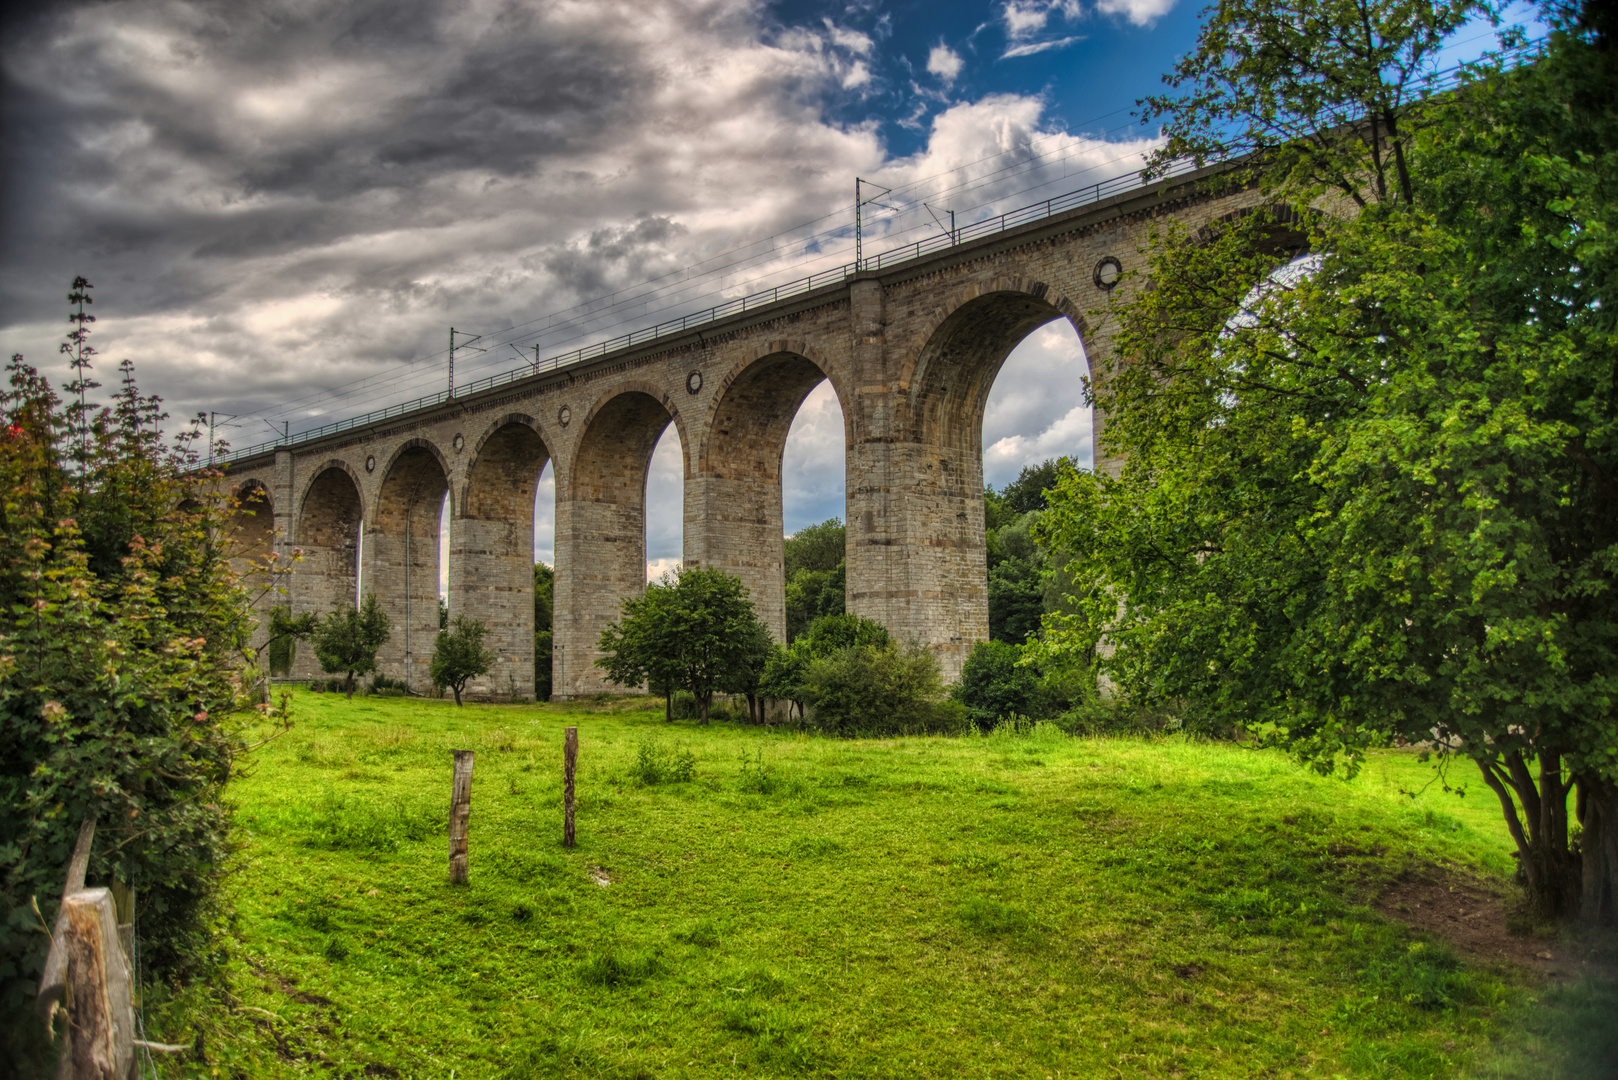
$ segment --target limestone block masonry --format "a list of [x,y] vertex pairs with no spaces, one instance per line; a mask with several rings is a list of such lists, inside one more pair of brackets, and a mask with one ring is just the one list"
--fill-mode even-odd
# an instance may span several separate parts
[[[1096,382],[1115,370],[1108,308],[1142,285],[1138,276],[1111,286],[1104,259],[1138,270],[1148,228],[1169,217],[1195,228],[1248,211],[1260,202],[1256,191],[1211,195],[1193,175],[1163,187],[1114,198],[807,293],[696,329],[397,417],[232,463],[226,481],[268,506],[243,527],[275,526],[274,544],[303,552],[286,584],[293,611],[324,612],[374,592],[394,622],[380,672],[424,691],[438,618],[440,507],[449,500],[448,609],[485,622],[498,662],[468,690],[476,698],[531,697],[534,691],[531,578],[534,488],[547,461],[556,477],[553,697],[561,701],[611,689],[594,665],[600,632],[645,585],[646,488],[650,455],[669,423],[678,431],[684,461],[684,564],[720,567],[742,579],[777,638],[785,632],[781,471],[785,439],[800,402],[821,380],[830,380],[845,415],[848,608],[936,651],[948,680],[988,630],[981,424],[990,388],[1005,357],[1033,328],[1067,318],[1080,334]],[[1106,470],[1105,416],[1095,416],[1096,462]],[[301,647],[294,674],[316,674],[312,649]]]

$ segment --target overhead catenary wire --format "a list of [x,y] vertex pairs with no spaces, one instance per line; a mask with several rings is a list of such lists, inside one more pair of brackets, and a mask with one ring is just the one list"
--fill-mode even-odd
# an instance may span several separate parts
[[[602,334],[660,303],[662,312],[674,319],[698,292],[704,298],[745,290],[791,266],[802,270],[839,259],[839,251],[825,244],[849,238],[849,225],[805,236],[785,254],[778,241],[850,211],[845,207],[643,282],[489,334],[499,337],[544,321],[548,326],[495,341],[490,348],[526,341],[537,352],[531,367],[537,374],[541,346],[553,348]],[[929,212],[927,201],[996,186],[994,181],[1028,171],[1051,172],[1068,161],[1071,150],[1106,145],[1106,136],[1134,124],[1116,126],[1096,134],[1056,132],[1030,138],[1017,145],[892,189],[892,198],[917,194],[910,205],[884,221],[890,225],[904,212]],[[419,361],[442,352],[266,409],[265,415],[281,417],[300,410],[308,418],[326,412],[313,407],[347,392],[346,411],[359,411],[382,394],[395,399],[425,384],[432,376],[419,368]],[[1012,198],[1112,165],[1140,151],[1138,145],[1126,153],[1077,171],[1064,170],[1061,176],[1047,176],[1028,186],[996,192],[989,198],[951,216],[969,216],[982,210],[991,219],[997,207]],[[906,228],[889,228],[879,239],[891,241],[939,226],[936,220],[921,219]],[[1010,157],[1015,159],[978,176],[964,176],[936,191],[921,192],[926,186]],[[1464,68],[1459,65],[1423,77],[1431,84]],[[726,271],[756,271],[751,277],[725,282]],[[1039,147],[1058,140],[1053,154],[1041,153]],[[354,391],[373,390],[354,399]],[[729,263],[713,263],[734,256]]]

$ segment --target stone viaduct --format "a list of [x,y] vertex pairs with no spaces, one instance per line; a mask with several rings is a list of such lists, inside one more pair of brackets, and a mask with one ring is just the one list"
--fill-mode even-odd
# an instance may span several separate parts
[[[424,690],[437,622],[440,507],[450,503],[449,608],[485,621],[499,662],[470,692],[492,698],[533,695],[532,561],[535,485],[547,460],[553,464],[556,490],[553,697],[571,699],[608,689],[593,662],[601,630],[645,584],[645,498],[650,456],[668,424],[677,428],[684,461],[683,562],[724,568],[746,583],[767,626],[784,639],[782,460],[787,432],[802,401],[821,380],[831,381],[846,420],[847,607],[935,650],[950,680],[974,644],[988,636],[982,456],[982,418],[994,376],[1013,347],[1040,325],[1065,317],[1081,336],[1094,380],[1104,380],[1114,364],[1107,307],[1141,285],[1138,277],[1113,285],[1112,274],[1140,266],[1146,233],[1154,221],[1173,218],[1194,229],[1257,205],[1257,192],[1211,194],[1195,173],[842,280],[739,315],[365,426],[236,459],[226,477],[256,512],[242,524],[263,543],[304,552],[285,585],[294,611],[323,612],[356,601],[356,587],[377,595],[394,625],[379,671]],[[311,648],[299,647],[295,676],[317,673]],[[1100,438],[1106,418],[1095,416],[1097,464],[1109,468]]]

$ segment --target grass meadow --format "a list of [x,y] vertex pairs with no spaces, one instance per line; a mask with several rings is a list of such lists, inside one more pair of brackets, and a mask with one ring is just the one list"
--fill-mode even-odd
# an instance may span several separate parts
[[[501,706],[300,692],[294,731],[255,752],[252,773],[233,787],[244,840],[227,980],[174,997],[147,995],[148,1037],[194,1045],[191,1054],[158,1062],[163,1076],[456,1078],[821,1076],[828,1077],[1599,1077],[1614,1059],[1618,994],[1590,980],[1557,987],[1518,965],[1467,957],[1379,913],[1374,901],[1392,881],[1426,873],[1501,884],[1512,867],[1499,810],[1480,783],[1457,797],[1409,752],[1381,752],[1355,781],[1318,777],[1279,754],[1180,739],[1069,738],[1052,729],[984,737],[838,740],[728,725],[663,724],[660,700],[631,700],[600,707]],[[448,886],[445,829],[452,748],[475,749],[469,886]],[[561,745],[565,726],[579,727],[578,847],[561,847]]]

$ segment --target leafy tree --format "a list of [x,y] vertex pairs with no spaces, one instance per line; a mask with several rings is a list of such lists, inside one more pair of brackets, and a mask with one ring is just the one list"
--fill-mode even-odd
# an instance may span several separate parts
[[786,647],[776,644],[771,652],[760,680],[759,693],[766,698],[786,702],[797,707],[800,719],[804,717],[805,694],[804,679],[812,657],[801,641]]
[[315,627],[312,636],[316,655],[324,673],[345,675],[345,694],[351,699],[355,688],[355,676],[375,672],[377,653],[391,636],[391,621],[381,609],[374,594],[368,594],[359,608],[340,607],[327,614]]
[[727,693],[744,695],[748,701],[749,722],[762,724],[764,717],[760,697],[762,692],[761,684],[769,663],[777,646],[767,627],[755,615],[750,624],[744,626],[732,662],[721,681],[720,689]]
[[486,674],[496,658],[495,653],[483,645],[488,628],[480,621],[467,619],[464,614],[457,614],[446,629],[442,629],[436,637],[434,652],[429,665],[429,674],[434,687],[441,690],[446,687],[452,690],[457,706],[462,706],[462,697],[466,684],[473,678]]
[[[1618,174],[1618,75],[1606,30],[1552,8],[1559,29],[1533,65],[1484,64],[1453,93],[1416,103],[1418,69],[1474,5],[1292,3],[1286,8],[1227,0],[1213,9],[1198,48],[1174,76],[1190,92],[1150,103],[1166,121],[1167,151],[1213,157],[1259,149],[1231,178],[1258,184],[1273,208],[1193,237],[1171,230],[1156,238],[1147,289],[1122,311],[1116,341],[1129,362],[1097,393],[1123,476],[1066,475],[1042,526],[1047,540],[1072,550],[1079,614],[1047,620],[1048,650],[1088,653],[1136,703],[1180,702],[1191,722],[1240,723],[1323,770],[1358,767],[1367,748],[1393,738],[1432,745],[1442,764],[1469,759],[1500,802],[1531,898],[1543,913],[1612,921],[1618,911],[1618,635],[1617,415],[1613,292]],[[1316,213],[1325,195],[1349,204],[1350,213]],[[1299,245],[1319,254],[1286,269]],[[1336,130],[1347,121],[1362,124],[1363,139]]]
[[619,685],[634,687],[645,685],[665,698],[665,721],[673,722],[672,700],[683,673],[677,637],[678,622],[673,613],[674,583],[669,574],[650,584],[642,595],[623,601],[621,618],[604,629],[599,646],[603,656],[596,661],[608,680]]
[[1038,511],[1030,511],[1013,518],[987,535],[988,600],[990,638],[1019,646],[1038,630],[1045,605],[1046,582],[1049,575],[1045,553],[1031,535],[1039,516]]
[[595,662],[619,685],[649,683],[665,692],[667,717],[672,719],[671,695],[676,686],[690,691],[698,705],[702,722],[707,723],[714,693],[755,662],[761,675],[764,662],[756,644],[756,616],[741,580],[716,568],[686,567],[649,586],[644,596],[623,602],[623,617],[604,631],[600,641],[601,658]]
[[547,701],[553,692],[553,615],[554,569],[542,563],[536,563],[534,567],[533,594],[534,602],[535,650],[535,692],[537,701]]
[[264,646],[270,674],[285,675],[289,673],[295,660],[297,641],[308,637],[314,633],[317,623],[316,615],[309,613],[299,616],[293,616],[287,604],[277,604],[271,608],[268,629],[268,638]]
[[834,517],[821,523],[805,527],[784,541],[784,567],[786,579],[791,580],[801,571],[831,572],[845,559],[846,530],[840,519]]
[[[112,407],[65,407],[47,381],[16,356],[0,399],[0,747],[0,1012],[0,1055],[20,1069],[39,1048],[25,1045],[36,1024],[11,1015],[31,996],[48,945],[31,904],[51,923],[81,821],[98,821],[87,877],[94,882],[123,881],[139,891],[138,945],[148,977],[177,981],[209,969],[216,954],[212,937],[225,908],[220,885],[236,864],[226,784],[242,759],[246,726],[256,720],[245,692],[256,685],[248,588],[231,568],[233,502],[218,490],[219,473],[201,469],[194,424],[166,444],[159,400],[139,393],[129,363]],[[90,383],[88,360],[75,366],[76,383]]]
[[1070,459],[1064,458],[1048,459],[1037,466],[1025,466],[1014,481],[1009,482],[997,495],[993,495],[993,488],[987,490],[1002,509],[1007,519],[1046,509],[1048,505],[1046,492],[1053,488],[1064,471],[1073,468]]
[[817,618],[823,615],[843,613],[846,601],[845,568],[844,554],[846,530],[838,517],[805,528],[785,540],[787,640],[791,642]]

